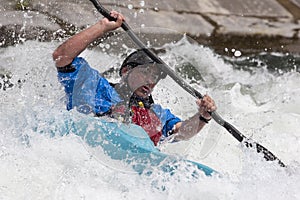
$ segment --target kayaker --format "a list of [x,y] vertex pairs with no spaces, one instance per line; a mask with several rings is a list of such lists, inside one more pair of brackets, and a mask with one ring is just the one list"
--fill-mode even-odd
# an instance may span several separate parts
[[80,112],[88,114],[92,114],[99,117],[104,116],[108,116],[124,120],[128,120],[144,128],[155,145],[160,141],[171,136],[175,140],[185,140],[190,138],[197,134],[211,119],[209,112],[216,110],[216,106],[212,98],[206,95],[201,99],[197,99],[198,110],[195,115],[188,119],[183,121],[172,113],[169,109],[165,109],[160,105],[154,103],[152,98],[151,93],[158,81],[166,77],[164,73],[159,70],[159,64],[155,63],[141,50],[134,52],[125,59],[120,69],[121,81],[116,84],[111,84],[96,70],[90,67],[87,61],[78,55],[83,51],[93,42],[108,32],[116,29],[120,27],[124,18],[121,14],[115,11],[111,11],[111,16],[117,19],[116,21],[110,21],[106,18],[101,19],[95,24],[71,37],[58,47],[53,53],[53,58],[58,71],[58,78],[64,87],[67,98],[67,110],[75,108]]

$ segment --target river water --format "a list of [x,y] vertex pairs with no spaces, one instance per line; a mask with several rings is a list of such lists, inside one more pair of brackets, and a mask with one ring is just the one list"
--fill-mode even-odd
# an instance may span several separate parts
[[[50,137],[51,132],[61,121],[75,117],[84,117],[73,111],[69,112],[65,110],[63,89],[56,79],[56,71],[51,56],[52,51],[60,44],[56,42],[42,43],[35,41],[28,41],[13,47],[2,48],[0,56],[0,109],[1,113],[0,152],[0,199],[149,199],[216,199],[229,200],[238,199],[253,200],[278,199],[293,200],[300,199],[300,166],[299,162],[300,142],[300,76],[299,72],[300,56],[276,53],[264,53],[244,56],[239,50],[229,49],[236,57],[225,57],[216,54],[209,48],[193,44],[182,38],[179,42],[166,45],[162,48],[166,51],[160,54],[161,58],[180,73],[190,85],[202,93],[211,95],[217,103],[219,114],[230,123],[235,125],[243,134],[265,146],[286,164],[287,168],[280,167],[275,163],[265,162],[260,155],[242,146],[224,129],[215,122],[211,122],[194,138],[185,142],[160,145],[161,150],[173,154],[178,154],[186,158],[208,165],[221,174],[210,177],[201,176],[197,179],[189,179],[183,171],[173,176],[157,171],[151,175],[138,175],[109,160],[103,161],[100,156],[75,135],[59,136]],[[196,112],[195,99],[167,78],[159,83],[153,94],[155,101],[169,108],[180,117],[186,118]],[[102,73],[113,67],[118,66],[122,59],[119,55],[112,54],[108,55],[104,50],[110,48],[105,46],[101,49],[84,51],[83,56]],[[117,72],[107,75],[111,81],[118,81]]]

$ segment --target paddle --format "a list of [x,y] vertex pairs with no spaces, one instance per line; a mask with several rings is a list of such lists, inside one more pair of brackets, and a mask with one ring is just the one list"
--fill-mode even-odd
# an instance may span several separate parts
[[[127,23],[124,20],[121,27],[126,31],[129,36],[139,48],[143,50],[152,60],[163,65],[161,70],[168,74],[172,79],[190,94],[197,98],[203,98],[203,95],[197,91],[189,85],[180,77],[162,60],[141,41],[135,34]],[[285,167],[285,164],[280,160],[271,152],[267,149],[261,145],[245,136],[232,125],[226,121],[215,111],[210,113],[212,117],[217,123],[225,128],[231,135],[248,148],[251,148],[255,150],[259,153],[263,153],[265,160],[270,161],[277,161],[280,166]],[[94,5],[97,10],[105,17],[112,21],[116,21],[116,19],[110,16],[110,12],[101,5],[98,0],[90,0]]]

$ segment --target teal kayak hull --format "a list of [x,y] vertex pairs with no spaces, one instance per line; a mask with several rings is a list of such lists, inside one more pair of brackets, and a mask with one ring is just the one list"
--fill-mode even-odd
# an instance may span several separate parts
[[97,147],[101,147],[104,153],[113,160],[119,160],[124,162],[139,174],[147,173],[149,168],[157,167],[165,172],[171,173],[176,173],[176,170],[183,167],[188,169],[194,176],[203,172],[205,175],[210,176],[216,171],[205,165],[179,157],[160,152],[154,145],[144,130],[139,126],[132,124],[126,124],[109,120],[87,116],[74,119],[65,120],[63,128],[58,129],[52,134],[66,135],[72,133],[82,138],[88,146],[93,148]]

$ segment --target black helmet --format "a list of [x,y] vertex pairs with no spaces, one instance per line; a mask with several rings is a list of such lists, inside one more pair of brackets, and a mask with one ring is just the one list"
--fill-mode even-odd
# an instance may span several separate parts
[[150,58],[147,55],[142,49],[140,49],[132,53],[126,58],[122,64],[120,69],[119,71],[119,75],[122,76],[122,69],[125,67],[127,67],[129,70],[134,68],[140,65],[154,64],[155,62]]

